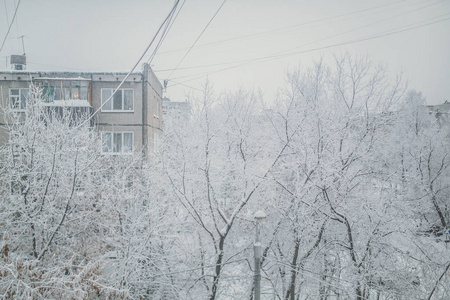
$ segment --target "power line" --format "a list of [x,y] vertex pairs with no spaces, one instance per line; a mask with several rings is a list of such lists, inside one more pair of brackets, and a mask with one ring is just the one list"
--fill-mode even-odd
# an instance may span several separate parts
[[[9,24],[10,21],[9,20],[8,9],[7,5],[6,0],[2,1],[4,2],[5,11],[6,19],[6,24]],[[13,49],[11,42],[10,45],[11,52],[13,52],[12,48]],[[6,66],[7,68],[7,64],[6,62]],[[14,5],[15,7],[15,4]]]
[[176,9],[178,5],[180,0],[176,0],[175,4],[170,12],[164,20],[158,29],[156,33],[142,54],[133,67],[127,74],[118,86],[111,95],[105,102],[100,105],[100,107],[83,122],[78,126],[74,129],[81,127],[88,122],[101,110],[103,106],[107,103],[113,98],[115,94],[120,88],[124,83],[129,76],[135,69],[149,50],[164,25],[168,21],[170,17]]
[[[374,35],[368,37],[355,40],[352,40],[335,44],[305,50],[288,53],[284,54],[269,56],[247,60],[247,62],[234,66],[218,70],[219,71],[209,72],[202,75],[196,74],[200,76],[182,82],[186,82],[194,80],[209,75],[236,68],[248,64],[255,63],[259,63],[282,58],[294,55],[300,54],[322,50],[355,43],[383,37],[422,27],[445,21],[450,19],[449,17],[445,19],[436,21],[406,29],[394,31],[390,30],[382,34]],[[196,76],[196,75],[180,77],[177,79],[187,77]]]
[[[397,4],[406,1],[404,0],[400,0],[400,1],[378,6],[360,10],[347,13],[339,15],[335,15],[333,16],[311,21],[287,26],[260,32],[252,34],[244,35],[227,39],[220,40],[208,43],[197,45],[197,47],[201,47],[206,46],[217,44],[224,43],[231,41],[249,38],[256,36],[264,35],[281,31],[292,28],[299,27],[316,23],[319,23],[325,21],[339,18],[363,12],[373,10],[380,8]],[[165,51],[159,53],[162,54],[180,51],[184,50],[189,48],[185,47],[187,48],[182,48]]]
[[4,2],[5,10],[5,12],[7,24],[9,23],[9,19],[7,7],[6,0],[2,1]]
[[228,0],[224,0],[218,9],[206,25],[200,34],[183,57],[182,58],[173,71],[169,74],[168,78],[170,78],[172,74],[176,71],[179,66],[190,52],[195,45],[198,41],[209,26],[221,9],[226,2]]
[[[347,31],[342,32],[338,34],[326,37],[315,41],[298,46],[284,51],[279,54],[281,54],[285,52],[297,49],[307,45],[319,42],[342,35],[359,30],[359,29],[371,26],[388,20],[395,19],[401,16],[412,13],[413,12],[439,4],[443,3],[441,2],[436,2],[424,6],[407,11],[400,14],[399,14],[386,18],[367,24],[358,27]],[[415,24],[417,23],[412,23]]]
[[9,26],[6,34],[3,41],[1,46],[0,49],[0,54],[4,46],[6,40],[10,32],[12,25],[13,24],[16,17],[17,13],[21,0],[19,0],[15,9],[15,11],[13,17]]
[[166,35],[168,28],[173,16],[173,14],[172,14],[169,19],[167,23],[166,21],[166,26],[165,26],[157,45],[147,61],[148,64],[150,64],[156,54]]
[[7,7],[6,0],[2,1],[4,2],[5,12],[5,13],[7,24],[9,24],[9,18],[8,11]]
[[[179,68],[177,70],[182,70],[195,69],[208,67],[224,65],[228,64],[232,64],[242,62],[248,61],[246,60],[242,60],[240,61],[236,61],[228,62],[218,63],[203,65],[192,66]],[[154,72],[167,72],[175,70],[174,68],[169,68],[171,69],[164,69],[154,70]]]
[[[43,66],[52,67],[64,69],[70,69],[76,71],[86,71],[88,70],[78,68],[74,68],[70,67],[55,65],[38,63],[32,62],[28,62],[28,64],[34,65],[38,65]],[[171,11],[172,13],[168,23],[167,21],[166,24],[165,29],[163,32],[164,38],[166,34],[167,35],[168,30],[166,30],[167,28],[167,26],[170,22],[171,18],[174,14],[174,11]],[[170,25],[171,26],[176,19],[181,9],[186,1],[187,0],[184,0],[184,1],[173,21]],[[160,46],[162,42],[162,40],[161,38],[157,46]],[[153,51],[153,57],[157,50],[158,49],[155,49],[154,53]],[[151,62],[152,56],[148,61],[148,63]],[[170,26],[169,29],[170,31]]]
[[[19,23],[18,25],[19,21],[17,16],[16,19],[16,23],[15,21],[16,27],[16,32],[18,36],[19,34]],[[16,0],[14,0],[14,5],[16,5]]]
[[184,0],[181,6],[180,7],[180,8],[176,14],[174,19],[172,23],[171,22],[170,26],[168,30],[170,31],[170,30],[178,17],[178,16],[180,13],[186,2],[186,0]]
[[186,85],[186,84],[173,81],[171,81],[178,85],[180,85],[191,88],[192,89],[202,92],[205,91],[198,88],[192,87],[194,86]]
[[[450,17],[439,20],[415,26],[400,30],[393,29],[381,33],[358,39],[315,48],[299,51],[283,54],[267,56],[248,60],[241,64],[234,66],[229,67],[212,72],[205,73],[201,74],[178,77],[178,79],[188,77],[197,76],[193,78],[180,83],[188,82],[209,75],[225,71],[231,69],[240,67],[247,64],[255,63],[259,63],[282,58],[294,55],[317,51],[336,47],[365,41],[379,38],[403,32],[427,26],[445,21],[450,20]],[[427,21],[448,15],[449,13],[442,15],[426,20]],[[425,21],[421,21],[415,23],[400,27],[401,28],[424,22]],[[168,86],[175,86],[176,84]]]
[[[410,10],[409,11],[386,18],[367,24],[336,34],[323,38],[310,42],[305,43],[300,45],[277,53],[272,54],[265,57],[271,57],[277,55],[313,44],[323,41],[355,31],[359,30],[359,29],[371,26],[388,20],[397,18],[400,16],[407,14],[432,6],[443,3],[441,2],[437,2],[430,4],[417,8]],[[254,60],[256,59],[246,59],[248,60],[243,60],[228,62],[210,64],[204,65],[194,66],[190,66],[182,68],[178,68],[178,70],[183,70],[200,68],[216,66],[233,64],[238,63],[243,63]],[[176,69],[162,69],[153,71],[157,72],[166,72],[171,71]],[[407,26],[410,26],[418,23],[414,23]],[[177,79],[182,78],[181,76]]]
[[180,8],[176,14],[172,22],[172,18],[174,14],[174,12],[167,23],[160,40],[158,44],[150,57],[147,62],[149,65],[153,59],[156,55],[162,43],[170,30],[175,22],[184,5],[186,2],[186,0],[184,0]]
[[[340,43],[335,44],[319,48],[308,50],[307,49],[308,52],[313,51],[324,49],[331,48],[348,44],[351,44],[360,42],[374,39],[392,35],[395,34],[404,32],[423,27],[442,22],[449,20],[450,20],[450,17],[431,22],[416,26],[400,30],[394,30],[396,29],[389,30],[379,34],[372,35],[367,37]],[[283,57],[305,52],[306,51],[298,51],[300,52],[287,53],[289,54],[279,56],[280,58]],[[441,15],[440,17],[447,15],[449,15],[450,13],[446,13],[448,14]],[[399,28],[406,27],[404,26],[403,26]],[[416,24],[418,23],[413,23]],[[274,57],[277,58],[279,57]]]

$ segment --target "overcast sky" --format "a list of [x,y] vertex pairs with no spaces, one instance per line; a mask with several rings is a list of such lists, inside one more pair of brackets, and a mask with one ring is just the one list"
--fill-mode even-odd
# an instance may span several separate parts
[[[355,56],[368,55],[374,63],[386,65],[392,77],[400,74],[409,81],[409,87],[422,91],[429,104],[443,103],[445,99],[450,100],[450,0],[433,1],[427,0],[227,0],[218,12],[224,0],[180,0],[179,8],[184,4],[151,64],[160,81],[169,79],[166,95],[175,101],[184,101],[187,94],[197,91],[208,78],[217,91],[261,88],[266,99],[273,98],[278,88],[283,87],[286,71],[300,65],[306,67],[314,60],[322,59],[327,60],[334,54],[348,52]],[[176,1],[161,0],[21,0],[16,17],[0,56],[0,69],[10,68],[5,62],[10,54],[22,54],[22,42],[18,37],[23,35],[29,70],[128,71],[134,66]],[[19,0],[3,0],[0,4],[0,37],[3,41]],[[192,49],[187,52],[218,10],[216,16]],[[148,61],[154,48],[152,47],[142,62]]]

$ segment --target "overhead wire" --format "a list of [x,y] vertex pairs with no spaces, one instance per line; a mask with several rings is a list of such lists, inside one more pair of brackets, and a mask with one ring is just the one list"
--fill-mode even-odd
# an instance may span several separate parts
[[389,20],[395,19],[401,16],[415,12],[422,9],[437,5],[443,3],[441,2],[435,2],[430,4],[417,8],[386,18],[370,23],[343,32],[333,35],[308,43],[292,48],[291,48],[280,53],[280,54],[300,48],[310,44],[313,44],[319,42],[342,35],[359,30],[363,28],[371,26]]
[[[165,28],[156,48],[155,49],[147,62],[148,63],[150,64],[153,58],[158,50],[171,27],[175,21],[186,1],[187,0],[184,0],[174,19],[172,20],[173,15],[174,17],[174,11],[173,11],[169,20],[169,22],[166,22],[166,24]],[[54,67],[64,69],[69,69],[77,71],[86,71],[88,70],[77,68],[76,68],[61,66],[48,64],[44,64],[32,62],[28,62],[28,64],[46,66],[50,67]],[[16,19],[16,26],[17,24],[17,17]],[[5,4],[6,6],[6,1]]]
[[[399,1],[369,8],[333,16],[311,21],[301,23],[287,26],[269,30],[241,36],[225,39],[203,44],[198,45],[195,47],[201,47],[208,46],[216,44],[224,43],[237,40],[244,39],[267,34],[274,33],[288,29],[293,28],[300,27],[329,20],[335,19],[362,12],[373,10],[383,7],[390,6],[407,1],[405,0],[401,0]],[[188,47],[176,49],[161,52],[158,54],[164,54],[169,53],[176,52],[188,49]]]
[[[7,5],[6,0],[3,0],[4,4],[5,11],[6,21],[7,26],[9,23],[9,18],[8,9]],[[13,51],[13,47],[11,43],[10,42],[10,47],[12,53]],[[7,63],[6,66],[7,68]],[[15,8],[15,5],[14,6]]]
[[164,25],[165,24],[176,9],[180,1],[181,0],[176,0],[176,1],[173,7],[170,12],[161,24],[156,33],[144,51],[130,71],[127,74],[114,91],[108,99],[100,105],[100,107],[83,122],[78,126],[74,128],[76,129],[83,126],[88,122],[101,110],[103,106],[107,103],[113,98],[115,94],[120,88],[124,83],[126,80],[139,64],[150,48],[153,44],[160,32]]
[[147,61],[148,64],[150,64],[158,51],[168,33],[172,25],[182,8],[186,0],[184,0],[184,1],[178,12],[172,22],[172,19],[175,14],[175,11],[173,11],[168,21],[167,21],[163,31],[157,45]]
[[15,6],[15,11],[12,19],[10,23],[6,34],[4,38],[1,46],[0,47],[0,52],[1,54],[1,50],[2,51],[7,38],[10,32],[12,25],[13,24],[16,17],[19,6],[21,2],[21,0],[19,0],[16,7]]
[[[183,81],[182,83],[188,82],[193,80],[214,74],[246,65],[256,63],[266,62],[269,61],[287,57],[289,56],[311,52],[332,48],[345,45],[352,44],[365,41],[379,38],[403,32],[426,26],[445,21],[449,20],[450,18],[445,19],[436,21],[406,29],[394,31],[390,30],[384,34],[374,35],[356,40],[352,40],[344,42],[305,50],[284,54],[253,59],[248,60],[248,61],[238,65],[229,67],[215,71],[201,74],[197,74],[198,76],[188,80]],[[177,79],[188,77],[197,76],[195,75],[188,75],[186,76],[180,77]]]
[[175,17],[171,23],[172,17],[170,19],[158,44],[147,62],[149,64],[151,63],[153,59],[156,55],[159,49],[165,38],[175,22],[178,17],[178,16],[183,8],[185,3],[186,3],[186,0],[184,0],[180,7],[180,8],[175,16]]
[[[430,21],[437,18],[442,18],[442,17],[450,15],[450,13],[446,13],[439,16],[434,17],[427,20],[423,21],[416,22],[408,25],[402,26],[396,29],[391,29],[384,32],[366,37],[360,39],[347,42],[345,43],[353,43],[372,39],[387,36],[394,34],[403,32],[423,27],[446,21],[450,19],[450,17],[419,25],[411,27],[408,26],[414,25],[420,23],[422,23],[426,21]],[[401,29],[399,28],[409,27],[404,29],[399,30]]]
[[147,61],[148,64],[150,64],[157,52],[164,39],[166,33],[168,29],[168,26],[173,16],[173,13],[170,18],[166,24],[162,33],[161,36],[160,40],[159,40],[157,45]]
[[9,18],[7,6],[6,1],[7,0],[3,0],[5,9],[5,12],[7,24],[9,24]]
[[226,2],[228,0],[224,0],[220,6],[209,21],[203,29],[199,35],[189,49],[182,58],[171,73],[169,75],[167,78],[170,79],[170,78],[190,52],[196,44],[206,30],[217,15],[222,8]]
[[[190,66],[181,68],[178,68],[178,70],[185,70],[202,68],[232,64],[241,63],[253,62],[253,61],[261,59],[274,57],[293,50],[309,45],[313,44],[343,35],[360,29],[366,27],[385,21],[391,19],[396,18],[399,16],[424,8],[425,7],[423,7],[416,9],[397,15],[387,18],[368,24],[346,31],[313,41],[305,43],[295,47],[276,53],[272,54],[269,56],[265,56],[261,58],[256,58],[234,61],[219,63],[210,64],[194,66]],[[158,69],[154,72],[166,72],[174,70],[174,69]],[[174,78],[178,79],[186,77],[194,76],[196,75],[190,75]],[[433,3],[433,4],[425,6],[426,7],[438,4],[439,3]]]
[[[182,70],[195,69],[201,68],[214,66],[218,66],[228,64],[236,63],[236,61],[232,61],[234,62],[230,62],[216,63],[203,65],[191,66],[186,67],[178,68],[178,70]],[[166,72],[175,70],[174,68],[171,68],[167,69],[156,69],[152,70],[156,73],[159,72]],[[242,60],[245,61],[247,60]]]
[[[305,50],[308,52],[325,49],[350,44],[356,43],[383,37],[388,36],[395,34],[404,32],[423,27],[450,20],[450,17],[431,22],[399,30],[401,28],[407,27],[407,26],[403,26],[397,29],[391,29],[384,32],[357,39],[335,44],[330,45],[323,47],[313,49]],[[306,52],[304,51],[298,51],[300,52],[295,52],[284,54],[278,56],[272,57],[275,59]],[[447,13],[437,17],[440,17],[450,15],[450,13]],[[423,22],[424,21],[420,21],[409,25],[408,26]],[[437,18],[435,17],[428,20],[427,21]]]
[[[418,23],[421,23],[445,16],[450,14],[448,13],[423,21],[421,21],[406,25],[396,29],[392,29],[384,32],[361,38],[338,43],[310,49],[299,51],[275,55],[266,56],[247,60],[237,65],[221,69],[212,72],[183,76],[174,79],[178,79],[195,76],[194,78],[180,82],[183,83],[187,82],[210,75],[225,71],[231,69],[237,68],[248,64],[265,62],[290,56],[300,54],[322,50],[365,41],[379,38],[423,27],[446,21],[450,19],[450,18],[446,18],[412,27],[407,27]],[[167,87],[174,86],[177,84],[172,84]],[[405,27],[409,28],[398,30]]]
[[[16,18],[16,23],[15,21],[16,27],[16,31],[18,37],[19,35],[19,27],[18,22],[19,24],[18,15]],[[14,0],[14,6],[16,6],[16,0]]]
[[[443,2],[436,2],[431,4],[410,10],[409,11],[386,18],[361,26],[323,38],[302,44],[302,45],[298,46],[269,55],[262,58],[271,57],[277,55],[303,47],[312,44],[319,42],[345,34],[373,25],[392,19],[398,18],[400,16],[407,14],[432,6],[442,3]],[[200,68],[216,66],[222,65],[226,65],[238,63],[242,63],[250,61],[254,61],[256,59],[248,59],[244,60],[234,61],[229,62],[217,63],[204,65],[194,66],[190,66],[182,68],[178,68],[178,70],[183,70]],[[162,69],[153,71],[157,72],[165,72],[175,70],[173,69]],[[183,77],[179,77],[174,79],[179,79]]]
[[178,17],[178,16],[183,8],[186,2],[186,0],[184,0],[180,7],[180,8],[176,14],[174,19],[173,22],[172,21],[168,30],[170,31],[170,30]]
[[177,84],[178,85],[180,85],[191,88],[192,89],[202,92],[203,92],[203,90],[189,85],[186,85],[186,84],[173,81],[171,81]]

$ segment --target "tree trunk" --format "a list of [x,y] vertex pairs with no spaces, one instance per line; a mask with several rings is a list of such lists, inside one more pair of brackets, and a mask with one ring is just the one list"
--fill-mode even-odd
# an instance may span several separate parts
[[297,237],[295,241],[295,246],[293,258],[291,265],[291,279],[289,287],[287,291],[285,299],[288,300],[294,300],[295,298],[296,277],[297,273],[297,261],[299,252],[300,242],[299,238]]
[[217,260],[216,259],[215,275],[213,278],[212,293],[209,299],[211,300],[215,300],[217,295],[217,291],[222,268],[222,263],[224,254],[223,247],[224,249],[224,244],[225,236],[221,236],[219,242],[219,254]]

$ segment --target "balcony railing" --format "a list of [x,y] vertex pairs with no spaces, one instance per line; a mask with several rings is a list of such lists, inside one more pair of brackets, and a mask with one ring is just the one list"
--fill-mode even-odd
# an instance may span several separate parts
[[[90,97],[90,81],[86,79],[82,78],[40,78],[34,80],[34,84],[38,87],[42,88],[44,102],[55,105],[72,106],[77,106],[77,104],[86,103],[91,104]],[[75,101],[77,100],[86,100],[84,101]],[[72,105],[69,105],[71,101]]]

